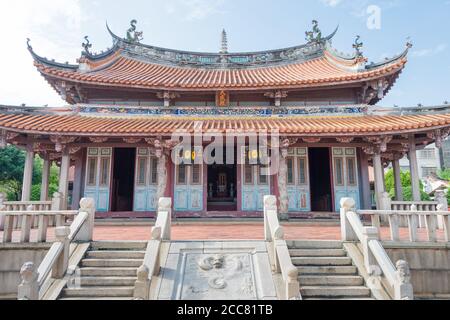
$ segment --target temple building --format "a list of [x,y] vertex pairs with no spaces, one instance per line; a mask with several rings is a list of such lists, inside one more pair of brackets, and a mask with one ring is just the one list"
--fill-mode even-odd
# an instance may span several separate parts
[[[397,192],[401,196],[400,169],[399,160],[409,154],[414,200],[420,200],[419,177],[416,153],[431,144],[441,145],[450,132],[450,111],[446,107],[384,108],[377,105],[391,89],[407,64],[408,44],[402,54],[378,63],[369,63],[363,52],[359,36],[353,45],[354,53],[345,54],[332,47],[332,41],[337,31],[324,37],[315,20],[304,44],[289,48],[259,52],[229,53],[226,31],[222,32],[222,41],[219,53],[199,53],[168,49],[142,44],[143,34],[136,31],[136,20],[123,38],[108,29],[114,45],[103,53],[93,53],[88,37],[83,45],[84,49],[76,64],[62,63],[39,56],[27,42],[37,70],[69,105],[60,108],[0,107],[0,145],[13,144],[27,151],[22,197],[24,201],[30,199],[33,157],[38,153],[44,160],[42,199],[48,199],[48,167],[53,160],[61,166],[59,192],[63,195],[62,210],[68,206],[68,177],[71,166],[75,171],[72,200],[74,207],[82,197],[95,198],[98,217],[153,217],[159,197],[173,197],[174,214],[178,217],[262,217],[264,195],[277,195],[280,211],[285,217],[302,218],[336,215],[342,197],[355,198],[358,208],[371,209],[369,166],[374,168],[376,198],[384,193],[384,167],[392,164],[396,172]],[[223,156],[233,161],[210,163],[201,160],[210,143],[193,144],[190,152],[180,154],[181,161],[174,161],[173,154],[178,145],[172,136],[178,129],[194,136],[198,132],[210,136],[226,134]],[[279,150],[278,171],[269,171],[259,149],[250,144],[251,136],[268,131],[268,145]],[[242,137],[243,146],[236,142]]]

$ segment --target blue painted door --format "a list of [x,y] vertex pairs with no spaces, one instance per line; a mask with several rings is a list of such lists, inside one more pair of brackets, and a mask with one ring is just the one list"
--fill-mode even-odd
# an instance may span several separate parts
[[334,179],[335,201],[335,210],[340,211],[340,202],[342,198],[352,198],[355,200],[358,210],[360,207],[360,197],[358,175],[358,169],[356,148],[333,148],[333,165]]
[[264,210],[264,196],[270,195],[270,176],[264,174],[263,166],[253,165],[242,165],[242,179],[243,183],[242,188],[242,210],[255,212]]
[[157,196],[158,174],[157,168],[158,162],[156,157],[152,154],[150,149],[146,148],[138,148],[136,156],[136,165],[134,205],[134,211],[141,212],[145,212],[156,211],[157,203],[156,194]]
[[292,148],[288,150],[287,165],[288,169],[287,176],[287,186],[289,202],[289,212],[311,212],[311,205],[309,181],[309,169],[308,148]]
[[88,148],[86,175],[86,180],[84,196],[85,197],[94,199],[96,204],[96,210],[99,212],[105,212],[109,211],[110,197],[110,188],[112,153],[112,148]]
[[204,190],[203,179],[203,165],[198,164],[188,165],[183,164],[175,166],[175,179],[174,202],[175,211],[184,212],[192,212],[203,211],[203,194]]

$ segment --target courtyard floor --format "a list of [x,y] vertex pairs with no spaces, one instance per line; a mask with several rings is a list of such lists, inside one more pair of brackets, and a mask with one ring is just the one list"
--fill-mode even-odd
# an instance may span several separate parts
[[[172,225],[172,240],[264,240],[264,229],[262,223],[247,223],[243,224],[229,223],[206,223],[208,224],[200,223],[196,224]],[[150,240],[151,225],[125,225],[121,226],[107,225],[100,225],[95,227],[94,234],[94,241],[141,241]],[[340,226],[336,225],[318,225],[310,224],[306,225],[296,224],[283,224],[287,240],[341,240]],[[390,236],[390,232],[389,228],[382,228],[381,232],[382,240],[389,240]],[[425,229],[419,229],[419,241],[427,241],[427,234]],[[402,228],[400,233],[402,240],[408,240],[408,228]],[[48,233],[48,242],[54,241],[54,228],[49,228]],[[14,231],[13,236],[13,242],[18,242],[20,238],[20,231]],[[440,230],[437,232],[439,241],[444,241],[444,232]],[[31,242],[35,241],[36,237],[36,229],[31,232]],[[0,231],[0,243],[4,233]]]

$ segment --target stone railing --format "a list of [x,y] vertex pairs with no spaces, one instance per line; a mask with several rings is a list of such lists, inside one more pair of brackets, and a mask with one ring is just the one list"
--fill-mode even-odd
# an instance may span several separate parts
[[[408,211],[394,210],[365,210],[357,211],[358,215],[371,216],[373,221],[379,221],[380,217],[386,217],[389,223],[390,235],[391,240],[395,242],[401,241],[400,234],[401,220],[406,220],[409,233],[409,242],[419,242],[419,229],[421,229],[419,221],[423,220],[427,235],[428,242],[438,242],[437,232],[439,229],[439,221],[441,221],[443,226],[445,241],[450,243],[450,213],[447,208],[441,205],[436,206],[438,211],[419,211],[416,205],[412,205]],[[371,225],[374,227],[379,228],[375,225]]]
[[264,220],[265,240],[268,244],[271,251],[270,253],[272,270],[276,273],[282,276],[284,287],[284,300],[301,300],[300,287],[298,279],[298,270],[292,263],[287,244],[284,237],[284,231],[279,222],[277,204],[277,200],[275,196],[264,196]]
[[413,288],[410,281],[411,277],[408,262],[401,260],[394,265],[383,247],[379,237],[379,230],[375,227],[364,227],[359,215],[356,211],[356,204],[354,200],[350,198],[345,198],[341,200],[341,208],[340,212],[341,218],[341,228],[342,240],[348,242],[359,242],[362,247],[362,252],[364,259],[364,265],[368,274],[375,280],[379,282],[395,300],[414,300]]
[[29,262],[24,264],[20,272],[22,281],[18,288],[18,300],[41,300],[45,293],[48,288],[46,284],[48,278],[59,279],[63,279],[68,269],[69,264],[70,246],[71,242],[91,242],[93,239],[93,235],[95,216],[95,205],[94,200],[85,198],[80,201],[80,209],[70,227],[57,227],[55,233],[56,237],[56,241],[52,246],[36,271],[34,263]]
[[[56,192],[53,196],[52,200],[48,201],[20,201],[14,202],[6,201],[6,196],[4,193],[0,193],[0,214],[2,211],[13,212],[36,211],[46,212],[47,211],[58,211],[61,207],[61,203],[62,197],[60,193]],[[50,226],[63,226],[64,222],[62,216],[56,216],[54,217],[50,217],[48,224]],[[14,217],[13,225],[13,229],[17,229],[21,227],[22,223],[21,216]],[[39,224],[39,220],[32,218],[31,224],[33,228],[37,228]],[[0,231],[2,231],[4,227],[4,215],[0,215]]]
[[[412,207],[416,211],[422,212],[439,211],[448,211],[448,206],[447,197],[443,191],[437,191],[436,194],[435,201],[392,201],[388,193],[384,193],[381,199],[382,203],[380,209],[390,211],[410,211]],[[371,217],[373,226],[379,228],[382,222],[388,222],[385,215],[378,215],[372,212]],[[419,219],[417,221],[419,228],[425,228],[426,226],[425,215],[419,215]],[[400,217],[399,221],[400,227],[408,227],[408,222],[405,217]],[[439,229],[444,229],[444,221],[443,217],[438,217],[438,225]]]
[[150,291],[152,280],[155,276],[158,276],[161,268],[160,253],[161,255],[161,246],[163,242],[171,240],[171,230],[172,202],[171,198],[159,198],[157,219],[155,225],[152,229],[151,234],[151,239],[148,244],[143,265],[137,270],[137,280],[135,284],[134,296],[135,300],[150,300]]

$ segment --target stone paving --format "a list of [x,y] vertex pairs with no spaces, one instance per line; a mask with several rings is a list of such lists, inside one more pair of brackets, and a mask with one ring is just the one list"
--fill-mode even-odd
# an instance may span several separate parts
[[[263,240],[264,236],[264,229],[262,223],[247,223],[243,224],[229,223],[211,223],[205,224],[200,222],[197,224],[185,224],[172,226],[172,240]],[[340,226],[318,225],[284,224],[286,240],[340,240]],[[134,225],[116,226],[101,225],[95,227],[94,234],[94,241],[107,240],[128,240],[132,241],[149,240],[151,226],[132,226]],[[389,240],[390,234],[389,228],[382,228],[381,234],[383,240]],[[427,236],[425,229],[419,230],[419,241],[427,241]],[[408,240],[408,229],[402,227],[400,234],[402,240]],[[48,232],[48,241],[54,241],[54,229],[50,228]],[[20,232],[15,231],[13,234],[13,242],[17,242],[20,236]],[[439,241],[444,241],[444,235],[442,231],[438,231],[438,237]],[[31,241],[35,241],[36,237],[36,230],[32,230]],[[0,232],[0,243],[4,233]]]

